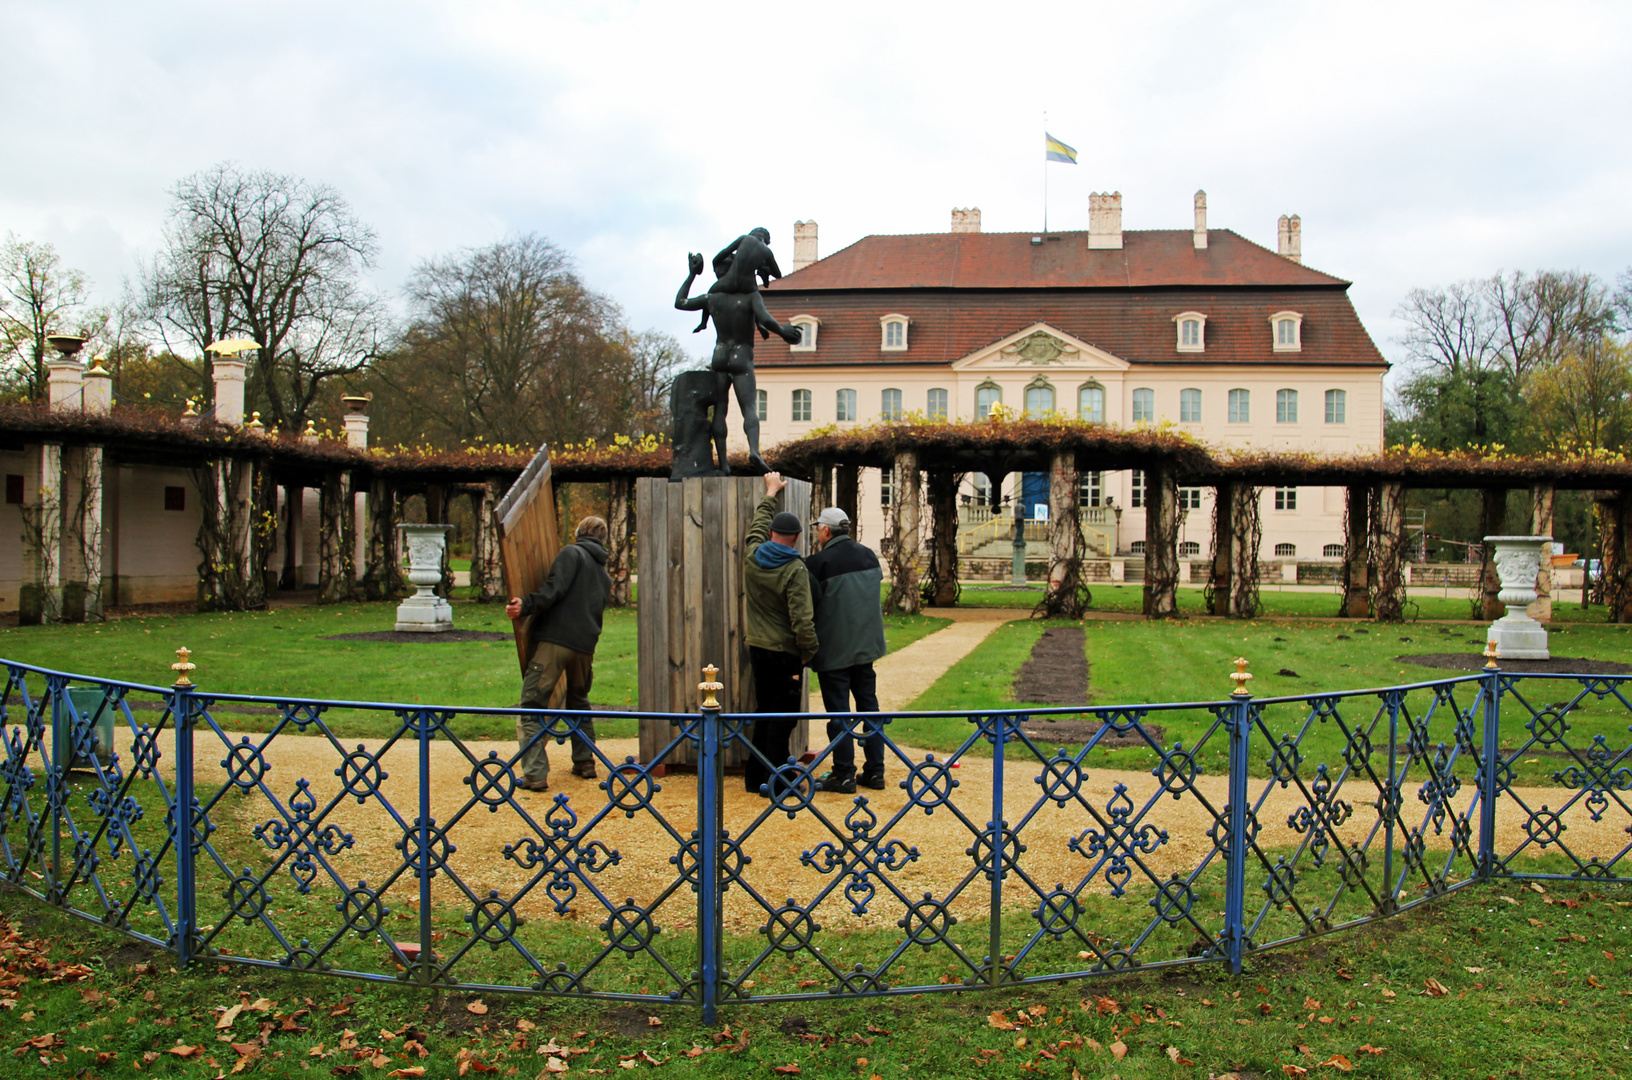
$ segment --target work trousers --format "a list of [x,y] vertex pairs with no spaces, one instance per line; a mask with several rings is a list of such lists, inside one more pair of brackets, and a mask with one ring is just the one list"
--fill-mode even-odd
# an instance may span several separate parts
[[[804,665],[798,655],[751,646],[749,650],[757,700],[756,713],[800,713]],[[792,717],[774,720],[755,720],[750,743],[764,756],[750,755],[744,766],[745,790],[755,794],[770,781],[772,770],[787,763],[790,753],[790,736],[799,719]]]
[[[847,667],[817,672],[824,709],[829,715],[870,712],[875,714],[879,710],[876,688],[876,676],[872,663],[868,662]],[[833,746],[831,772],[836,780],[855,775],[854,737],[850,734],[851,726],[829,718],[826,729],[829,741],[838,740]],[[882,776],[884,769],[884,737],[880,732],[863,737],[864,775]],[[854,708],[849,704],[853,695]]]
[[[520,707],[534,709],[548,708],[550,695],[564,673],[566,677],[565,709],[586,711],[590,709],[589,694],[593,680],[593,654],[579,652],[555,643],[542,641],[537,643],[524,675]],[[547,782],[550,766],[546,748],[549,738],[540,734],[546,727],[543,717],[524,715],[517,719],[517,736],[520,752],[518,765],[524,780],[531,783]],[[571,736],[571,758],[574,766],[593,766],[594,723],[587,718],[580,721],[580,730]]]

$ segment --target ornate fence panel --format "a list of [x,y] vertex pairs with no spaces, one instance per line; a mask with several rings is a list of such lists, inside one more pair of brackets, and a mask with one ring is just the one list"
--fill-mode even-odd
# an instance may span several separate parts
[[[472,722],[517,711],[251,697],[96,680],[9,663],[0,708],[0,876],[36,897],[176,954],[416,985],[696,1003],[711,1021],[720,1003],[998,987],[1173,965],[1219,962],[1238,972],[1254,952],[1391,915],[1493,876],[1627,882],[1632,838],[1632,698],[1622,677],[1478,675],[1364,691],[1170,705],[837,717],[839,735],[881,741],[889,784],[844,796],[815,790],[837,744],[817,736],[803,761],[766,762],[763,788],[725,799],[725,754],[768,717],[725,715],[709,700],[699,713],[663,717],[673,736],[645,764],[595,751],[598,779],[526,789],[517,744],[463,739]],[[561,746],[585,724],[639,716],[538,711],[539,739]],[[929,735],[950,751],[912,749]],[[668,771],[683,756],[697,771]]]

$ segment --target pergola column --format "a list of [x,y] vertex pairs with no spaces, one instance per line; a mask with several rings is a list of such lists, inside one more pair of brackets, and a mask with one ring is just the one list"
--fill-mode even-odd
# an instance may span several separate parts
[[60,510],[63,541],[61,552],[61,594],[60,617],[64,622],[99,621],[101,617],[101,592],[103,520],[103,449],[99,445],[65,448],[63,453]]
[[369,520],[367,535],[367,560],[362,581],[365,598],[372,600],[395,598],[404,594],[399,555],[399,541],[396,527],[399,508],[399,492],[385,477],[376,474],[371,481],[367,505]]
[[1222,617],[1229,615],[1232,590],[1233,545],[1233,524],[1234,484],[1221,484],[1215,490],[1215,514],[1212,539],[1211,600],[1210,614]]
[[849,519],[852,539],[860,540],[859,504],[860,498],[860,471],[858,465],[837,465],[835,483],[836,487],[834,504],[845,512]]
[[610,604],[615,607],[625,607],[629,604],[631,572],[630,554],[633,519],[630,495],[631,481],[628,477],[618,476],[609,481],[608,537],[609,541],[607,571],[611,579]]
[[[1549,484],[1536,484],[1531,487],[1531,535],[1553,537],[1555,488]],[[1550,623],[1552,610],[1552,562],[1550,556],[1544,556],[1540,561],[1536,585],[1537,599],[1528,608],[1529,617],[1540,623]]]
[[63,446],[46,442],[39,447],[38,484],[38,499],[31,515],[25,515],[24,562],[23,584],[19,598],[19,621],[21,625],[48,624],[59,622],[61,618],[62,484]]
[[1600,526],[1604,599],[1608,612],[1608,621],[1615,623],[1632,623],[1632,549],[1632,495],[1618,491],[1600,503]]
[[[425,489],[426,511],[426,523],[431,524],[447,524],[450,516],[447,512],[449,507],[445,489],[441,484],[428,484]],[[452,537],[443,545],[441,553],[440,579],[433,591],[438,596],[444,599],[451,599],[454,583],[450,551]]]
[[[1488,620],[1498,619],[1506,615],[1506,605],[1500,601],[1501,581],[1494,562],[1494,544],[1482,543],[1481,595],[1481,618]],[[1487,535],[1499,535],[1504,534],[1508,491],[1503,488],[1488,488],[1481,491],[1481,540]]]
[[1363,619],[1371,616],[1369,551],[1371,488],[1364,486],[1348,486],[1345,491],[1347,512],[1343,573],[1344,594],[1340,617]]
[[291,483],[284,486],[284,505],[286,515],[282,566],[278,584],[279,590],[298,590],[300,584],[298,567],[302,535],[303,501],[304,487]]
[[1176,478],[1170,465],[1146,468],[1145,505],[1146,514],[1145,567],[1143,594],[1143,613],[1151,619],[1178,618],[1176,591],[1178,572],[1177,550],[1179,519]]
[[929,577],[932,587],[930,605],[940,607],[955,606],[958,595],[959,559],[957,545],[958,528],[957,511],[957,475],[949,471],[936,470],[928,472],[928,498],[931,527],[929,550]]
[[336,603],[349,597],[351,572],[350,561],[346,554],[348,534],[347,523],[349,507],[345,495],[345,473],[338,469],[327,469],[319,489],[319,554],[317,602],[321,604]]
[[831,464],[825,461],[819,460],[814,464],[811,491],[811,510],[810,515],[812,519],[823,509],[836,504],[833,500],[833,470]]
[[268,464],[262,459],[216,457],[193,473],[200,500],[200,526],[197,543],[202,556],[197,607],[201,611],[241,611],[265,608],[265,567],[268,538],[255,527],[269,508],[271,487],[267,478]]
[[1404,508],[1406,488],[1402,483],[1388,482],[1378,486],[1376,511],[1373,521],[1372,544],[1375,555],[1376,590],[1374,616],[1380,622],[1402,622],[1405,596],[1404,567],[1406,553]]
[[1231,586],[1229,617],[1251,619],[1259,613],[1259,561],[1261,537],[1261,523],[1260,516],[1262,488],[1248,484],[1232,484],[1231,540]]
[[1054,453],[1050,470],[1050,495],[1051,509],[1049,523],[1050,558],[1046,591],[1038,609],[1045,615],[1080,618],[1086,606],[1089,591],[1082,583],[1082,536],[1078,504],[1080,476],[1075,450],[1059,450]]
[[917,615],[921,606],[919,586],[919,565],[921,542],[919,519],[921,483],[916,450],[898,451],[894,468],[896,482],[892,495],[890,514],[893,539],[890,554],[892,584],[886,605],[888,610]]
[[477,600],[483,603],[506,601],[497,531],[493,513],[506,488],[503,478],[489,477],[481,487],[472,493],[473,513],[475,521],[472,558],[472,583],[476,588]]

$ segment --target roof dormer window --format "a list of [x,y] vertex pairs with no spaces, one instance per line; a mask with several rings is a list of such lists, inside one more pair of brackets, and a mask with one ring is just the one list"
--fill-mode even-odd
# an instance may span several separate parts
[[880,318],[882,332],[881,349],[885,351],[906,351],[908,347],[908,329],[909,319],[904,315],[891,313]]
[[1296,312],[1282,311],[1271,315],[1273,352],[1301,352],[1301,325],[1302,315]]
[[790,351],[797,352],[815,352],[817,344],[819,321],[814,315],[795,315],[790,321],[792,325],[799,327],[801,332],[801,342],[790,346]]
[[1188,311],[1174,316],[1177,332],[1176,350],[1180,352],[1203,352],[1205,347],[1205,323],[1207,316],[1201,312]]

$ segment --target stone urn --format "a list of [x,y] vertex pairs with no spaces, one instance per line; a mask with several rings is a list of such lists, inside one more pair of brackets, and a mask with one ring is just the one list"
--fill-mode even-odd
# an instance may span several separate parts
[[452,609],[448,602],[432,591],[441,579],[441,568],[447,533],[452,527],[446,524],[398,524],[409,556],[409,580],[416,588],[416,593],[401,603],[397,610],[395,630],[408,632],[436,633],[453,630]]
[[1501,659],[1550,659],[1547,629],[1528,615],[1527,609],[1537,598],[1536,586],[1542,558],[1552,538],[1547,536],[1485,536],[1484,543],[1494,546],[1493,562],[1501,584],[1498,598],[1507,608],[1507,614],[1490,625],[1489,637],[1496,644],[1496,656]]

